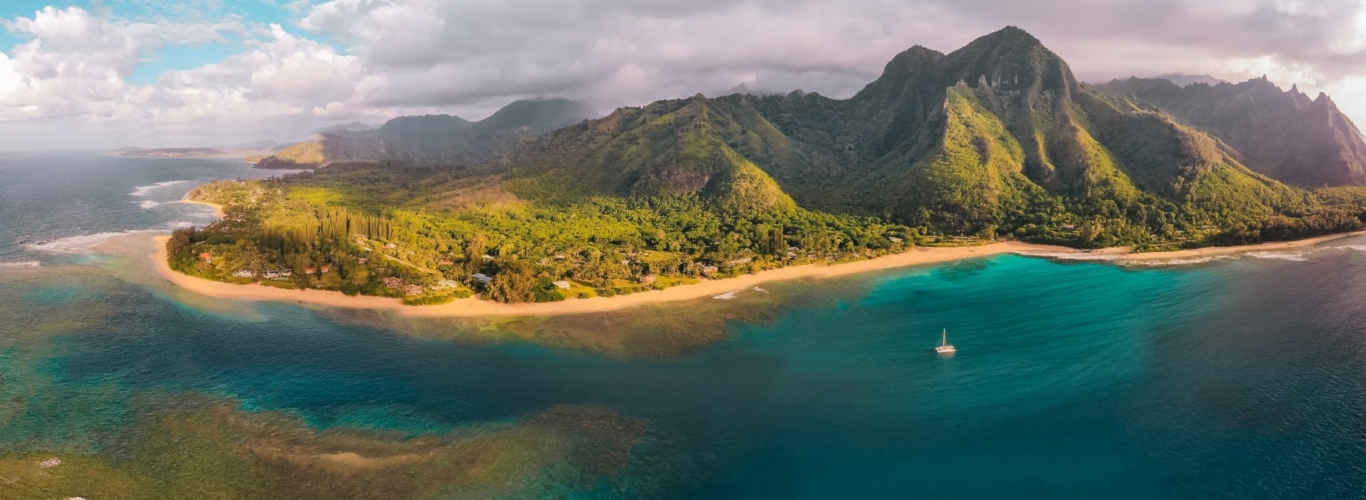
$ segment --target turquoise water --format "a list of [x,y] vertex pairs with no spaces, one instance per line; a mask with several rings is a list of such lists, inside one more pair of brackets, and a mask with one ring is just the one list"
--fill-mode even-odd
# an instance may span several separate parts
[[[315,429],[378,428],[416,436],[483,422],[505,422],[564,404],[592,404],[649,423],[652,437],[634,447],[638,460],[607,483],[651,483],[650,496],[665,498],[1359,498],[1366,489],[1366,250],[1363,239],[1341,240],[1321,248],[1191,264],[1137,268],[1009,256],[894,271],[833,282],[766,285],[784,306],[773,323],[731,323],[727,340],[686,355],[667,359],[621,359],[524,343],[460,342],[411,338],[394,329],[359,326],[322,311],[281,304],[205,303],[144,277],[137,264],[148,249],[110,243],[209,219],[205,208],[172,203],[199,182],[260,174],[232,162],[128,159],[32,153],[0,156],[0,315],[0,401],[23,399],[22,412],[0,415],[0,451],[71,450],[98,455],[114,448],[155,395],[160,406],[200,397],[230,400],[245,413],[279,411],[299,416]],[[610,484],[577,488],[582,497],[637,497]],[[941,358],[930,350],[945,327],[960,354]]]

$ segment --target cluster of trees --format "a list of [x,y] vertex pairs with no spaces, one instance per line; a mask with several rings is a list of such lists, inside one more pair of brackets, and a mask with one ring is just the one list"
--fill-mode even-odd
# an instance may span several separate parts
[[[566,294],[552,283],[568,279],[605,295],[650,288],[640,278],[651,275],[683,278],[735,274],[794,263],[862,258],[902,250],[916,235],[910,228],[867,217],[829,214],[799,209],[742,214],[718,210],[696,195],[586,198],[571,204],[530,204],[434,211],[425,206],[397,206],[365,197],[372,184],[350,192],[345,182],[316,182],[322,173],[285,179],[218,183],[195,192],[196,197],[226,204],[227,217],[205,228],[178,232],[169,246],[176,269],[214,279],[233,280],[233,274],[244,269],[256,280],[270,272],[290,271],[289,282],[298,287],[334,289],[355,294],[408,297],[413,304],[442,301],[453,282],[500,302],[562,301]],[[423,188],[407,184],[409,194],[419,196]],[[197,257],[203,252],[214,256],[210,265]],[[487,284],[473,277],[477,273],[493,277]],[[396,173],[388,182],[401,182],[402,173]]]
[[[417,168],[376,164],[336,165],[322,171],[279,179],[219,182],[198,189],[195,198],[226,205],[226,218],[200,230],[178,231],[168,245],[176,270],[227,281],[258,279],[270,275],[299,287],[332,289],[354,294],[403,297],[411,303],[437,303],[477,291],[498,302],[554,301],[586,293],[610,295],[658,287],[703,277],[725,276],[794,264],[858,259],[902,251],[916,242],[965,234],[934,225],[911,227],[886,221],[890,218],[828,213],[798,208],[752,211],[724,210],[702,194],[664,194],[648,196],[581,195],[550,201],[524,202],[508,194],[496,174],[452,168]],[[1191,195],[1221,198],[1221,203],[1177,203],[1118,184],[1098,184],[1107,194],[1056,196],[1036,187],[1022,187],[1001,196],[993,216],[970,233],[982,239],[1008,238],[1081,247],[1132,245],[1142,248],[1235,244],[1300,238],[1360,228],[1366,195],[1334,192],[1324,198],[1335,202],[1293,216],[1239,208],[1220,195],[1225,186],[1208,177]],[[488,203],[447,203],[452,192],[462,199],[496,200]],[[1316,201],[1287,200],[1287,207],[1322,206]],[[564,291],[552,283],[571,280],[573,291]],[[198,257],[201,253],[212,254],[212,263]]]
[[1221,245],[1237,245],[1268,241],[1287,241],[1314,237],[1323,235],[1361,230],[1364,225],[1356,213],[1340,208],[1326,208],[1298,218],[1292,218],[1279,215],[1270,217],[1260,222],[1240,223],[1214,236],[1213,241]]

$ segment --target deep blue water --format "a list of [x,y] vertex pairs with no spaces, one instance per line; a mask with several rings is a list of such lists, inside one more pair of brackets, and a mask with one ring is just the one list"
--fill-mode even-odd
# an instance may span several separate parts
[[[319,427],[358,426],[422,433],[473,422],[515,418],[564,403],[593,403],[648,421],[677,447],[678,498],[1360,498],[1366,490],[1366,247],[1363,239],[1340,240],[1319,248],[1198,263],[1137,268],[1007,256],[853,278],[855,296],[796,302],[771,324],[732,323],[729,340],[677,359],[615,359],[518,343],[467,343],[409,338],[399,332],[341,323],[324,313],[283,304],[227,304],[225,309],[203,307],[120,270],[119,251],[100,248],[110,233],[149,231],[209,220],[206,208],[172,203],[199,182],[261,174],[236,163],[215,161],[113,159],[89,154],[0,154],[0,264],[0,310],[9,317],[0,334],[0,373],[10,385],[0,389],[33,398],[31,417],[0,431],[0,450],[18,441],[78,441],[118,430],[134,418],[131,401],[147,391],[168,391],[233,398],[247,411],[284,409]],[[960,352],[950,359],[930,350],[944,327]],[[828,285],[787,285],[784,293],[811,297]],[[52,324],[62,325],[59,335],[29,335]]]

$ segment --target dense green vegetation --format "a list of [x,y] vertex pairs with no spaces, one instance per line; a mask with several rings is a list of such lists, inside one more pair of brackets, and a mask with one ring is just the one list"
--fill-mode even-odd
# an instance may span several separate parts
[[[431,303],[477,291],[503,302],[554,301],[573,296],[612,295],[687,283],[706,276],[726,276],[796,263],[835,261],[901,251],[914,236],[909,228],[864,217],[834,215],[799,209],[742,214],[715,211],[696,196],[590,197],[572,204],[545,204],[508,201],[441,209],[445,194],[462,190],[474,199],[497,184],[485,178],[461,176],[462,169],[430,169],[360,164],[334,166],[319,172],[274,180],[214,183],[195,190],[194,198],[225,205],[226,218],[202,230],[177,230],[169,244],[173,269],[212,279],[241,282],[262,280],[290,286],[336,290],[351,294],[404,297],[411,303]],[[490,199],[506,199],[510,194],[485,194]],[[395,200],[390,193],[401,193],[407,202]],[[569,281],[568,289],[554,285],[555,281]],[[482,284],[476,274],[493,278]]]
[[534,140],[524,136],[480,161],[466,139],[553,123],[581,111],[569,101],[517,103],[477,124],[449,116],[395,119],[377,131],[388,146],[420,143],[422,148],[390,147],[391,161],[340,165],[279,180],[219,183],[199,189],[196,198],[226,205],[228,218],[201,231],[179,231],[171,244],[175,268],[209,278],[339,290],[347,293],[403,297],[410,303],[438,303],[475,292],[503,302],[547,301],[630,292],[798,263],[849,260],[905,250],[915,243],[990,241],[1001,237],[1089,248],[1128,245],[1147,250],[1300,238],[1360,228],[1360,213],[1349,193],[1327,192],[1324,199],[1248,169],[1228,145],[1128,95],[1102,93],[1075,80],[1065,62],[1024,31],[1008,27],[947,55],[917,46],[895,57],[880,77],[851,99],[838,100],[797,92],[782,96],[669,99],[561,128]]

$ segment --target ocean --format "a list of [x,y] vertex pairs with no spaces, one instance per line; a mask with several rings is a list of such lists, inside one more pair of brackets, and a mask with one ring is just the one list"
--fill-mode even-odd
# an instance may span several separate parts
[[[1361,498],[1366,490],[1366,238],[1353,237],[1299,250],[1137,266],[1008,255],[826,280],[766,284],[731,301],[711,300],[580,318],[505,320],[411,320],[386,314],[212,299],[176,289],[154,274],[150,236],[213,220],[208,207],[174,203],[196,185],[213,180],[278,175],[233,161],[113,158],[93,153],[0,153],[0,499],[15,498],[1065,498]],[[959,354],[942,358],[931,350],[945,328]]]

